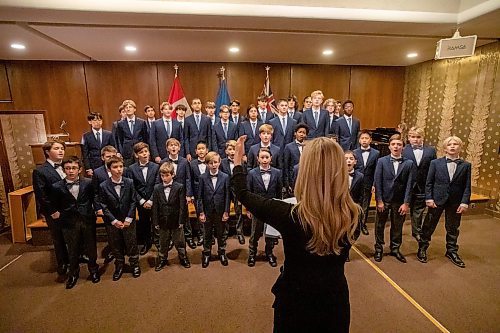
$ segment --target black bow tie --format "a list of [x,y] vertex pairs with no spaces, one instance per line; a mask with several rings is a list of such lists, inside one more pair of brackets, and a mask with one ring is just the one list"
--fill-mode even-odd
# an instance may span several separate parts
[[354,177],[355,173],[353,172],[348,174],[350,175],[348,176]]
[[206,161],[204,161],[198,160],[199,164],[205,164],[206,166]]
[[79,185],[79,180],[77,180],[73,182],[67,182],[66,185],[68,188],[69,189],[70,189],[75,185]]
[[216,174],[210,174],[210,177],[213,178],[217,178],[218,177],[218,173]]
[[144,164],[146,165],[139,165],[139,166],[141,169],[149,166],[147,165],[149,164]]
[[423,150],[423,146],[421,145],[412,145],[412,149],[417,150]]
[[296,142],[297,146],[303,147],[304,145],[304,143]]
[[365,149],[361,148],[362,153],[366,152],[370,152],[371,150],[371,148],[369,148]]
[[56,169],[62,166],[62,164],[60,163],[54,163],[54,167],[53,165],[54,169]]
[[124,186],[124,182],[116,183],[117,182],[112,182],[114,187],[119,186],[123,187]]
[[449,163],[456,163],[457,165],[463,162],[461,159],[453,159],[455,160],[448,158],[446,158],[446,162]]
[[177,164],[178,164],[178,160],[179,159],[175,160],[170,159],[170,162]]
[[262,175],[267,174],[265,173],[271,174],[270,169],[264,170],[265,169],[260,169],[261,176]]
[[394,158],[392,157],[390,158],[391,162],[398,162],[400,163],[404,160],[401,158]]
[[171,188],[172,186],[172,184],[167,184],[169,185],[163,185],[163,188],[166,189],[167,188]]

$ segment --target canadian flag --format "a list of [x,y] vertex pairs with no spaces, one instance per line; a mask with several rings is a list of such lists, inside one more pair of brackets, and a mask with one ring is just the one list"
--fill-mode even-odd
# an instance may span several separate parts
[[[189,104],[185,96],[182,88],[180,82],[180,80],[177,74],[177,69],[176,72],[171,90],[169,95],[168,102],[173,106],[174,110],[177,105],[182,104],[186,106],[187,107],[186,116],[185,114],[186,117],[192,114]],[[176,119],[176,113],[175,111],[172,114],[172,118]]]

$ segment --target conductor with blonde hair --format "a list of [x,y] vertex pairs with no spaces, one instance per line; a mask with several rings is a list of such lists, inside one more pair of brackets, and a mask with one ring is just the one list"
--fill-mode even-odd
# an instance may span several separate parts
[[344,265],[348,251],[352,243],[360,209],[350,197],[348,187],[349,182],[347,169],[342,148],[332,140],[322,137],[309,141],[304,148],[298,173],[299,176],[295,186],[296,205],[272,199],[268,199],[250,192],[246,187],[246,179],[242,163],[245,135],[238,139],[234,161],[232,184],[242,204],[257,218],[277,229],[283,238],[285,261],[278,279],[272,289],[275,299],[273,306],[274,310],[274,332],[349,332],[350,310],[348,285],[344,273]]

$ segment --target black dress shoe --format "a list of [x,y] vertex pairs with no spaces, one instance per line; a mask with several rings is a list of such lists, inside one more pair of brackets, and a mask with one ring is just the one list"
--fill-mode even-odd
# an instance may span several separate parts
[[[174,244],[172,240],[169,242],[168,249],[168,251],[172,250],[172,249],[174,246]],[[193,241],[191,240],[193,243],[193,245],[195,245]],[[196,248],[196,247],[197,246],[193,247]]]
[[210,256],[208,255],[202,255],[202,268],[207,268],[209,266],[210,260]]
[[121,277],[123,273],[123,266],[121,265],[117,265],[113,274],[113,278],[112,276],[113,281],[118,281]]
[[278,239],[279,238],[273,238],[273,240],[272,240],[274,245],[278,245],[279,244]]
[[180,263],[183,267],[188,268],[192,267],[191,266],[190,261],[186,258],[182,258],[184,259],[180,259]]
[[90,274],[90,278],[92,282],[92,283],[96,283],[100,282],[100,276],[98,271],[94,271],[96,272],[91,272]]
[[399,250],[395,251],[391,251],[390,254],[392,256],[393,256],[399,261],[403,263],[406,263],[407,261],[405,257],[399,252]]
[[361,226],[361,231],[363,235],[369,235],[369,232],[366,226],[366,224],[362,223]]
[[269,263],[271,267],[276,267],[277,265],[276,257],[274,255],[270,254],[271,255],[267,255],[267,258]]
[[76,275],[70,275],[66,283],[66,289],[71,289],[76,285],[78,278],[78,276]]
[[161,271],[164,267],[168,265],[168,259],[164,258],[162,260],[161,258],[155,268],[155,271]]
[[383,257],[383,252],[378,250],[376,250],[374,256],[374,260],[377,262],[381,262]]
[[89,261],[90,260],[88,256],[86,255],[81,255],[79,258],[79,263],[87,264]]
[[427,257],[426,250],[419,248],[416,256],[418,260],[422,263],[427,263]]
[[132,268],[132,275],[135,279],[136,278],[140,277],[141,273],[141,270],[139,266],[137,265]]
[[187,242],[188,246],[192,249],[196,249],[197,245],[193,240],[194,239],[188,239]]
[[106,264],[111,262],[115,259],[112,253],[108,253],[105,255],[104,262]]
[[151,244],[147,244],[143,246],[140,251],[140,255],[144,255],[148,253],[152,246]]
[[457,253],[455,253],[447,252],[446,255],[447,259],[448,257],[452,263],[461,268],[465,268],[465,264],[461,259]]
[[254,267],[256,262],[255,256],[251,255],[248,258],[248,262],[247,262],[249,267]]
[[242,245],[246,244],[245,243],[245,239],[243,235],[239,234],[237,235],[239,243]]
[[220,259],[221,263],[223,266],[227,266],[228,264],[228,259],[226,255],[227,254],[222,253],[224,254],[220,254]]
[[69,266],[68,264],[62,264],[64,265],[58,266],[57,270],[57,274],[59,275],[63,275],[67,274]]

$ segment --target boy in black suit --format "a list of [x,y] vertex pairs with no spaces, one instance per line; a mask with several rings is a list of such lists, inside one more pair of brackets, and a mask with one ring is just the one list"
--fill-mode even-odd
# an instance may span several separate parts
[[216,108],[215,102],[211,101],[207,101],[205,104],[205,110],[206,114],[209,119],[211,123],[211,127],[213,130],[213,127],[216,123],[220,121],[220,118],[216,117],[215,112],[215,106]]
[[355,169],[364,174],[363,181],[363,191],[361,204],[360,204],[363,210],[363,218],[360,222],[360,230],[365,235],[369,234],[368,230],[366,226],[372,195],[374,191],[374,176],[378,158],[379,158],[379,150],[370,147],[372,140],[370,132],[367,130],[363,130],[360,135],[359,140],[360,148],[356,149],[353,151],[358,162],[357,161]]
[[118,150],[118,122],[122,120],[126,119],[126,115],[123,104],[122,106],[121,104],[118,109],[120,115],[120,119],[113,122],[111,132],[112,132],[112,136],[115,142],[115,146]]
[[[197,158],[190,161],[191,181],[191,185],[193,195],[193,199],[196,204],[197,201],[197,194],[198,196],[200,178],[207,170],[207,166],[205,158],[208,152],[207,144],[202,141],[197,144],[196,150]],[[197,245],[201,246],[203,245],[203,225],[197,220],[192,220],[188,218],[185,225],[185,230],[184,228],[187,243],[190,248],[195,249]],[[197,244],[196,244],[194,240],[195,234],[198,239]]]
[[202,106],[202,101],[198,98],[193,98],[191,106],[193,113],[185,119],[184,130],[184,138],[185,142],[186,158],[190,161],[196,157],[196,146],[199,141],[203,141],[208,144],[209,148],[216,149],[212,144],[212,126],[209,118],[201,112]]
[[[154,162],[159,163],[163,159],[167,157],[168,153],[166,150],[165,142],[170,138],[176,138],[179,142],[183,143],[183,130],[179,122],[171,117],[173,109],[171,104],[167,102],[163,102],[160,107],[160,110],[162,114],[161,118],[157,120],[151,125],[149,142],[151,151],[152,159]],[[181,145],[180,156],[185,156],[183,146]]]
[[288,116],[288,105],[286,99],[280,99],[278,102],[278,115],[269,121],[269,123],[273,128],[273,136],[272,140],[273,144],[279,147],[282,152],[285,146],[293,141],[294,137],[294,129],[297,124],[296,120],[293,119]]
[[155,229],[159,230],[160,244],[158,254],[158,260],[154,271],[161,271],[168,263],[168,257],[169,245],[172,240],[175,245],[179,256],[181,265],[188,269],[191,266],[186,254],[183,226],[186,220],[187,207],[186,202],[185,188],[182,184],[172,181],[175,174],[173,162],[166,162],[161,165],[159,171],[162,183],[155,185],[153,195],[153,206],[152,208],[153,222]]
[[352,100],[347,100],[343,102],[343,115],[335,121],[335,125],[333,129],[333,133],[337,135],[339,143],[344,150],[351,150],[356,148],[357,144],[358,137],[358,133],[360,129],[360,121],[353,116],[354,104]]
[[250,104],[247,109],[247,117],[245,122],[240,125],[238,137],[241,136],[246,135],[245,148],[245,153],[244,160],[246,161],[249,151],[250,147],[255,144],[260,143],[259,130],[260,126],[264,123],[259,119],[257,109],[254,104]]
[[[250,192],[258,194],[268,199],[276,198],[281,200],[282,178],[281,170],[271,167],[272,152],[267,148],[260,148],[258,155],[259,166],[249,171],[247,178],[247,187]],[[252,223],[251,234],[249,242],[249,249],[248,266],[252,267],[255,266],[256,254],[257,256],[258,241],[262,235],[264,230],[264,223],[260,220],[254,217],[251,212],[247,211],[247,216],[252,219]],[[273,255],[274,239],[270,237],[265,237],[265,252],[267,260],[272,267],[277,267],[277,258]]]
[[390,235],[391,240],[390,245],[391,250],[390,255],[395,257],[401,262],[406,263],[406,259],[399,250],[402,242],[402,230],[405,217],[409,210],[409,205],[411,197],[411,191],[414,184],[416,172],[416,167],[411,160],[403,158],[401,154],[404,144],[400,135],[395,133],[389,140],[389,149],[391,154],[383,157],[378,160],[375,174],[375,190],[377,206],[377,219],[375,225],[375,261],[380,262],[383,256],[384,234],[385,225],[390,213],[391,224]]
[[149,136],[152,125],[156,119],[155,116],[156,115],[154,107],[150,105],[146,105],[144,108],[145,119],[147,127],[148,132],[148,136]]
[[230,104],[231,114],[229,120],[235,124],[236,126],[236,133],[239,133],[239,128],[242,122],[246,120],[244,116],[241,116],[239,112],[240,108],[240,101],[235,99],[233,100],[232,100]]
[[132,179],[137,196],[136,200],[138,204],[137,208],[139,220],[137,226],[137,242],[140,247],[140,255],[145,255],[149,250],[153,243],[153,237],[151,217],[151,208],[153,204],[153,192],[155,184],[159,183],[158,177],[159,165],[150,161],[150,154],[149,147],[146,143],[140,142],[134,145],[134,155],[137,161],[129,167],[125,173],[125,177]]
[[[234,166],[234,157],[236,149],[236,140],[229,140],[226,144],[226,158],[222,159],[219,169],[231,177]],[[245,239],[243,233],[242,205],[239,203],[235,193],[231,187],[231,200],[234,206],[234,210],[237,218],[236,228],[236,232],[238,240],[241,245],[245,244]],[[245,167],[244,164],[243,162],[243,167]]]
[[294,166],[299,163],[305,141],[309,132],[309,128],[305,123],[301,123],[295,126],[294,132],[295,140],[285,146],[284,153],[284,160],[283,179],[284,185],[288,192],[288,194],[293,196],[293,187],[294,181],[293,170]]
[[431,161],[430,167],[426,183],[426,204],[430,208],[423,224],[421,242],[419,242],[419,249],[417,255],[417,259],[423,263],[427,262],[427,256],[426,251],[429,246],[432,235],[443,212],[445,212],[446,246],[447,250],[446,255],[454,264],[461,268],[465,268],[465,264],[458,254],[458,246],[457,242],[459,234],[459,230],[462,214],[466,212],[470,203],[471,189],[471,164],[459,158],[460,151],[463,145],[461,139],[455,136],[451,136],[444,140],[443,145],[446,155],[447,156]]
[[311,93],[311,108],[307,109],[303,113],[302,121],[308,125],[310,130],[309,131],[308,138],[311,139],[323,136],[327,136],[329,132],[328,123],[328,112],[320,107],[324,97],[322,91],[318,90]]
[[117,127],[118,143],[118,149],[124,160],[124,166],[128,166],[134,163],[133,147],[136,143],[141,142],[149,143],[149,137],[146,121],[140,118],[135,116],[136,109],[136,105],[134,101],[130,100],[125,100],[122,104],[124,108],[127,118],[118,122]]
[[259,95],[257,99],[258,109],[259,118],[264,124],[269,122],[274,116],[273,112],[268,111],[268,107],[267,98],[266,96],[262,94],[263,95]]
[[102,208],[104,216],[103,217],[108,235],[110,244],[115,258],[115,270],[113,274],[113,281],[119,280],[123,273],[125,259],[125,255],[128,255],[133,277],[136,278],[140,276],[141,272],[139,265],[139,254],[137,246],[136,227],[137,222],[135,221],[136,211],[136,194],[132,180],[123,176],[123,159],[120,157],[112,157],[105,163],[111,174],[111,178],[100,184],[99,193],[99,203]]
[[212,150],[217,151],[221,158],[226,158],[225,152],[226,142],[229,140],[236,140],[238,135],[237,125],[229,120],[229,107],[226,105],[222,105],[220,108],[220,121],[216,123],[213,127],[213,135],[212,137],[213,141]]
[[54,222],[60,224],[64,239],[67,245],[69,257],[69,275],[66,284],[66,289],[70,289],[75,286],[79,277],[79,263],[80,249],[83,248],[85,253],[88,257],[88,268],[92,283],[98,283],[100,279],[97,262],[96,227],[96,218],[94,204],[94,188],[90,179],[86,178],[79,178],[82,167],[79,157],[72,156],[61,163],[66,176],[66,178],[53,184],[54,201],[57,205],[60,213],[59,217]]
[[56,204],[53,199],[52,190],[52,184],[57,182],[66,177],[63,171],[61,164],[66,148],[65,143],[61,141],[56,140],[51,142],[45,142],[42,147],[43,152],[46,158],[46,162],[33,171],[33,187],[38,208],[40,213],[44,216],[48,226],[54,246],[55,253],[57,264],[57,272],[60,276],[66,274],[69,263],[68,253],[60,223],[54,221],[59,217],[60,213]]
[[111,132],[102,129],[102,123],[103,121],[101,113],[91,113],[87,116],[88,122],[91,126],[91,131],[84,133],[81,140],[82,148],[82,154],[86,175],[92,178],[93,170],[103,165],[103,161],[100,157],[101,149],[107,145],[116,146],[115,141]]
[[408,136],[410,145],[406,145],[402,153],[404,157],[412,160],[417,167],[416,181],[412,191],[412,198],[410,204],[410,208],[412,231],[412,236],[419,242],[421,238],[421,230],[426,206],[425,199],[425,185],[431,161],[437,158],[436,154],[436,150],[433,146],[424,145],[424,129],[417,127],[411,127],[408,133]]
[[248,171],[258,166],[258,153],[261,148],[269,148],[271,152],[272,156],[271,166],[272,166],[278,169],[282,169],[282,163],[283,163],[281,154],[282,154],[279,147],[271,143],[273,132],[273,127],[269,124],[264,124],[260,126],[259,131],[260,142],[250,147],[247,157],[247,165]]
[[209,152],[206,157],[208,172],[205,172],[200,178],[199,190],[197,198],[197,211],[200,222],[204,224],[204,240],[202,256],[202,268],[208,267],[211,253],[213,229],[215,228],[217,237],[218,254],[222,265],[228,266],[228,259],[225,252],[227,233],[227,222],[229,218],[230,202],[229,176],[219,170],[220,161],[220,156],[215,152]]
[[[356,204],[361,205],[363,194],[363,174],[355,169],[357,162],[356,158],[353,152],[348,150],[344,152],[344,154],[347,166],[349,187],[349,191],[351,196],[353,200]],[[361,223],[359,223],[354,234],[354,239],[357,240],[361,232],[360,227]],[[361,222],[362,218],[362,214],[360,214],[359,219]],[[348,255],[346,261],[350,261],[349,257]]]

